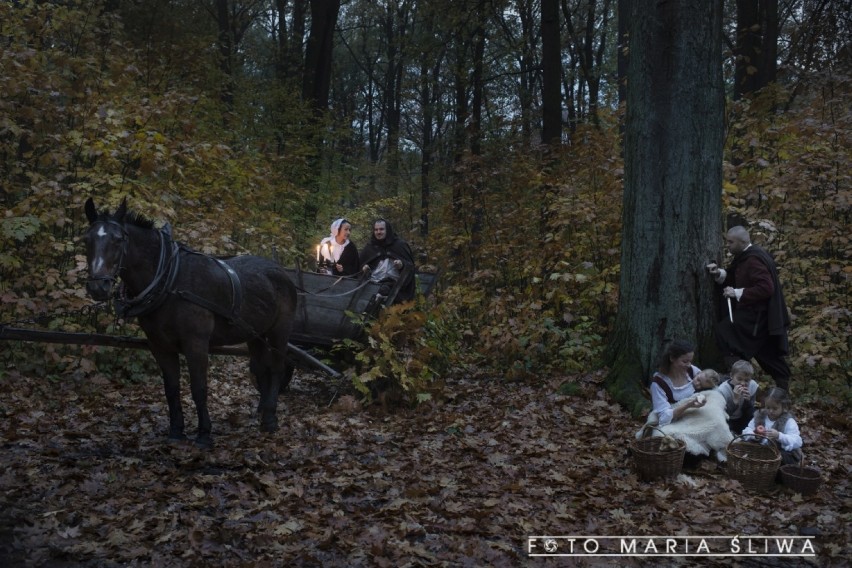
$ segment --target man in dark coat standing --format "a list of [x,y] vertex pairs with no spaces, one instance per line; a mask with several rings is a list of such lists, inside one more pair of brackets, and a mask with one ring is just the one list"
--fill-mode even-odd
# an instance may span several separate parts
[[723,318],[716,327],[717,342],[729,366],[737,359],[749,360],[753,358],[774,380],[777,387],[789,390],[790,369],[785,359],[788,349],[787,331],[790,321],[778,276],[775,261],[767,251],[751,243],[748,231],[743,226],[735,226],[726,233],[727,248],[735,257],[726,271],[715,264],[708,264],[707,269],[716,282],[722,286],[722,294],[725,299],[723,307]]
[[384,219],[378,219],[373,224],[373,233],[370,241],[360,252],[360,263],[364,272],[371,272],[371,279],[382,284],[378,293],[383,299],[387,297],[398,279],[405,277],[394,300],[395,303],[411,300],[415,295],[414,261],[413,254],[407,242],[395,233],[390,223]]

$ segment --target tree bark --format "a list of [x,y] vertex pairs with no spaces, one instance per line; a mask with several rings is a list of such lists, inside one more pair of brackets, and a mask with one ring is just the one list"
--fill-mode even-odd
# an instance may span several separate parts
[[400,5],[396,2],[388,2],[386,9],[384,24],[387,47],[386,55],[387,63],[383,92],[383,105],[387,119],[387,172],[390,179],[395,179],[399,171],[400,156],[399,149],[401,119],[403,70],[406,64],[403,46],[408,40],[409,5]]
[[541,5],[542,66],[542,143],[550,145],[558,145],[561,141],[562,130],[561,119],[561,49],[559,27],[559,0],[542,0]]
[[432,98],[430,67],[424,58],[420,65],[420,99],[422,111],[421,144],[421,200],[420,233],[421,237],[426,237],[429,232],[429,215],[431,196],[431,171],[433,151],[433,137],[432,133],[434,112]]
[[672,1],[650,4],[639,2],[631,3],[627,114],[625,136],[625,177],[619,308],[607,355],[611,370],[606,385],[615,398],[634,410],[645,405],[639,386],[651,373],[663,339],[682,338],[697,343],[696,362],[707,364],[709,355],[715,355],[713,328],[715,321],[712,282],[705,270],[706,263],[719,260],[721,239],[721,202],[724,99],[721,60],[721,2]]
[[[297,88],[300,80],[303,76],[303,43],[305,28],[305,11],[307,0],[276,0],[276,9],[278,21],[278,76],[282,84],[294,84]],[[287,26],[289,13],[290,28]]]
[[306,11],[308,0],[293,0],[292,18],[289,38],[290,46],[288,50],[289,60],[293,77],[298,78],[297,73],[303,73],[304,69],[304,52],[303,43],[305,35],[305,27]]
[[303,87],[303,97],[305,101],[310,101],[315,111],[320,112],[327,110],[329,96],[333,49],[333,37],[340,6],[340,0],[311,0],[311,22],[305,57],[305,65]]
[[478,266],[478,257],[482,242],[482,235],[484,228],[484,209],[481,202],[480,195],[483,190],[478,173],[481,169],[482,143],[483,133],[482,122],[484,99],[484,59],[486,40],[486,29],[483,15],[479,14],[481,19],[474,36],[474,56],[473,61],[470,136],[470,148],[473,159],[473,182],[470,188],[470,202],[472,207],[471,234],[470,246],[471,250],[471,268],[475,270]]
[[618,95],[618,101],[620,105],[626,104],[627,94],[627,60],[628,62],[627,50],[629,43],[629,36],[628,29],[630,0],[618,0],[617,7],[618,36],[617,47],[617,73]]
[[776,80],[777,67],[778,7],[778,0],[737,0],[737,33],[734,99],[738,100],[743,96],[754,93]]

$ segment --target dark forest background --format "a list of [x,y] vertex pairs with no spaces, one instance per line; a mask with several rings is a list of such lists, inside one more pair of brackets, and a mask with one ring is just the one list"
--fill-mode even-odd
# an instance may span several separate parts
[[[630,44],[630,1],[593,0],[316,0],[103,0],[99,1],[13,1],[0,4],[0,244],[0,322],[73,331],[134,332],[105,313],[75,317],[85,304],[82,203],[90,196],[113,208],[126,196],[132,209],[175,228],[176,238],[210,254],[256,253],[309,267],[314,246],[339,215],[352,220],[355,243],[366,243],[372,218],[385,215],[414,248],[421,268],[442,270],[440,285],[431,299],[396,308],[373,329],[374,342],[360,351],[362,374],[353,373],[357,386],[389,374],[420,401],[441,393],[449,376],[474,376],[489,380],[561,380],[565,388],[617,360],[606,350],[618,313],[621,257],[624,219],[634,214],[623,210],[625,110]],[[720,61],[724,93],[722,184],[714,187],[722,211],[709,221],[721,232],[730,224],[743,222],[778,261],[793,319],[791,337],[795,395],[806,401],[820,396],[844,405],[850,401],[850,117],[850,18],[842,3],[825,0],[751,1],[721,2]],[[5,343],[0,377],[12,372],[78,380],[100,370],[124,381],[157,376],[150,361],[116,350]],[[707,87],[697,82],[674,85],[686,99]],[[639,368],[646,371],[659,343],[652,337]]]
[[[209,398],[216,442],[211,451],[165,442],[168,415],[157,368],[147,351],[0,340],[0,564],[11,566],[518,566],[530,563],[528,535],[555,535],[811,535],[816,557],[617,558],[618,566],[847,566],[849,554],[849,445],[852,360],[850,356],[852,32],[848,2],[829,0],[245,0],[10,0],[0,7],[0,326],[133,336],[138,330],[85,297],[84,200],[114,209],[122,200],[158,224],[170,222],[178,240],[215,256],[254,253],[312,269],[315,246],[342,214],[354,222],[352,240],[365,245],[373,218],[384,215],[412,243],[420,269],[442,271],[432,296],[386,309],[363,341],[324,355],[347,373],[342,382],[300,369],[279,404],[282,426],[276,434],[257,433],[257,398],[245,357],[211,356]],[[810,496],[777,484],[768,495],[748,490],[710,459],[677,478],[644,482],[635,474],[630,449],[646,401],[639,392],[665,336],[697,341],[696,364],[723,371],[713,347],[712,324],[720,315],[703,264],[724,259],[722,233],[739,222],[777,259],[791,317],[791,392],[807,465],[819,469],[823,486]],[[597,566],[611,559],[586,558],[573,563]],[[185,386],[183,408],[193,405]]]

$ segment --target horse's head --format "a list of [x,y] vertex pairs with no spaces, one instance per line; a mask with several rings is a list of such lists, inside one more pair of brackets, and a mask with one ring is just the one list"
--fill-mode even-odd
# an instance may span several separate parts
[[89,275],[86,285],[87,292],[94,300],[101,301],[108,300],[119,275],[127,248],[128,236],[124,221],[125,215],[127,211],[126,200],[123,200],[117,211],[111,215],[107,213],[98,213],[93,201],[90,197],[85,204],[85,212],[90,226],[84,237]]

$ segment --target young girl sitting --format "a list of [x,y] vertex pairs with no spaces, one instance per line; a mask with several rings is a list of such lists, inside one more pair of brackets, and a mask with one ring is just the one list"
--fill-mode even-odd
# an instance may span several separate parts
[[790,412],[791,403],[785,390],[775,387],[770,390],[765,399],[763,409],[756,411],[752,420],[743,431],[744,436],[756,433],[767,437],[778,445],[782,455],[781,465],[792,464],[799,464],[802,459],[802,453],[801,449],[803,444],[798,425]]
[[729,416],[728,424],[732,434],[739,435],[752,419],[754,414],[754,405],[758,384],[753,380],[754,369],[750,362],[743,360],[739,360],[732,365],[729,378],[720,385],[718,390],[726,398],[726,411]]

